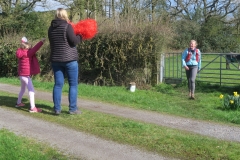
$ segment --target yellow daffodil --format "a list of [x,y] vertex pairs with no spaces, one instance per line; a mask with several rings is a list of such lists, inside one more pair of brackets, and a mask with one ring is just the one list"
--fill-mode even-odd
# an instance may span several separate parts
[[230,100],[230,103],[233,104],[235,102],[232,100]]
[[221,100],[223,97],[224,97],[222,93],[219,97],[220,97]]
[[237,92],[233,92],[235,97],[239,94]]

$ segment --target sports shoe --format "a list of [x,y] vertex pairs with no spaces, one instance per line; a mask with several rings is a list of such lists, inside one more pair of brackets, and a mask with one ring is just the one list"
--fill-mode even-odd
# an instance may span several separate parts
[[21,102],[21,103],[15,105],[15,107],[24,107],[25,105],[25,104]]
[[69,114],[74,115],[83,113],[79,110],[75,110],[77,111],[69,111]]
[[61,111],[54,110],[54,114],[56,115],[60,115]]
[[35,107],[34,108],[29,110],[29,112],[34,113],[42,112],[42,109]]

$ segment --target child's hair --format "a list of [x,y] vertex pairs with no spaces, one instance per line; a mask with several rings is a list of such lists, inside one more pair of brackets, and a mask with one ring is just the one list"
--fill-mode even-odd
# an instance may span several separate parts
[[191,40],[190,43],[194,42],[196,46],[198,45],[196,40]]
[[62,8],[58,8],[56,11],[55,18],[59,18],[64,20],[69,21],[67,11],[66,10]]
[[20,47],[20,48],[24,49],[28,49],[31,48],[31,44],[30,44],[27,42],[21,42]]

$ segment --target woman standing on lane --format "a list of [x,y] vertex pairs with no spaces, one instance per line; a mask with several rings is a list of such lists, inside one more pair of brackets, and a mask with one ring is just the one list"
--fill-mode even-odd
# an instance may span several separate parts
[[195,94],[195,82],[196,76],[198,72],[201,68],[201,54],[200,50],[195,47],[197,47],[197,43],[195,40],[191,40],[190,43],[189,48],[185,49],[183,53],[182,54],[182,64],[186,71],[187,81],[188,81],[189,97],[191,99],[195,99],[194,92]]
[[51,54],[50,58],[53,71],[55,84],[54,85],[53,91],[54,113],[58,116],[61,112],[61,102],[62,88],[64,84],[64,79],[65,73],[68,79],[69,87],[69,91],[68,95],[69,103],[69,114],[81,114],[80,109],[79,111],[77,106],[78,84],[78,53],[76,47],[77,44],[81,42],[82,39],[80,35],[75,35],[72,26],[67,22],[69,21],[67,11],[61,8],[57,8],[55,16],[55,19],[52,21],[48,31],[48,36],[50,44]]

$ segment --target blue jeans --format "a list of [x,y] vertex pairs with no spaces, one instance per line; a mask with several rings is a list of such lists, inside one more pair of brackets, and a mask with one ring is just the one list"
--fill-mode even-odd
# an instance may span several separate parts
[[78,109],[77,106],[78,85],[78,62],[76,61],[73,61],[69,62],[52,62],[52,67],[54,74],[54,80],[55,82],[53,90],[53,94],[54,110],[57,111],[61,111],[61,102],[62,92],[62,88],[64,84],[64,77],[65,73],[67,77],[68,78],[69,88],[68,98],[69,102],[69,111],[72,112],[76,111]]

